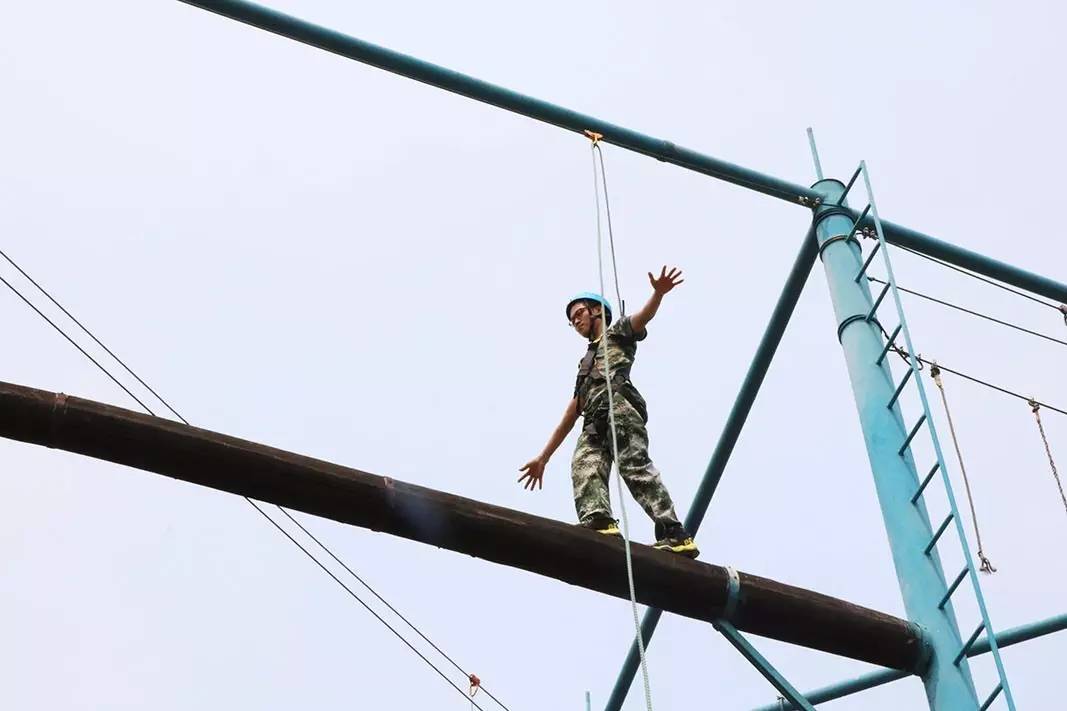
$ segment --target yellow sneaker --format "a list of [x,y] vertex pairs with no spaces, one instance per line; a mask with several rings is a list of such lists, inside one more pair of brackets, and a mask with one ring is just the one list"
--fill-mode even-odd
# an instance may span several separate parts
[[606,517],[604,518],[596,519],[579,525],[604,535],[617,537],[621,537],[621,533],[615,520]]
[[692,559],[699,557],[699,550],[692,537],[687,536],[678,538],[668,537],[659,540],[652,546],[656,549],[669,551]]
[[611,522],[603,526],[594,529],[599,533],[610,536],[621,537],[621,532],[616,523]]

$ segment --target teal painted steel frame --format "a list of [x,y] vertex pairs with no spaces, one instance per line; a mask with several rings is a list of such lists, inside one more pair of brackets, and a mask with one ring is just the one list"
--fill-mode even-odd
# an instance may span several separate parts
[[[806,233],[768,322],[693,500],[685,520],[686,529],[695,536],[701,524],[758,393],[813,266],[818,253],[813,224]],[[605,711],[620,711],[640,663],[639,650],[634,640],[626,657],[605,707]],[[662,614],[662,610],[651,608],[646,611],[641,623],[641,634],[647,649]]]
[[[184,2],[309,45],[576,132],[591,130],[602,134],[606,142],[790,202],[820,208],[823,198],[818,190],[810,189],[760,173],[621,127],[359,40],[355,38],[243,0],[179,0]],[[1067,303],[1067,285],[939,240],[887,221],[883,221],[877,226],[881,243],[897,244],[1058,301]],[[874,224],[872,219],[850,210],[853,223]],[[706,476],[700,489],[709,489],[708,501],[718,482]],[[899,528],[900,524],[885,511],[887,528]],[[857,401],[863,422],[865,402],[857,390]],[[865,424],[873,467],[876,456]],[[856,284],[866,297],[869,307],[870,295],[865,285]],[[840,324],[843,332],[849,324],[860,322],[851,315],[851,322]],[[884,354],[877,359],[874,367],[882,369]],[[656,621],[647,616],[645,621],[654,629]],[[923,522],[929,530],[929,521],[923,508]],[[900,563],[894,550],[894,558],[901,575]],[[915,464],[904,456],[913,472]],[[850,249],[850,239],[840,243]],[[843,202],[843,190],[838,196],[838,202]],[[842,219],[838,213],[828,220]],[[961,653],[966,656],[969,650],[964,646]],[[820,181],[824,186],[837,181]],[[914,528],[914,521],[902,526]],[[942,574],[939,587],[945,587]],[[948,594],[944,591],[941,608]],[[870,316],[862,320],[869,325]]]
[[[886,669],[808,692],[803,696],[812,704],[823,703],[908,677],[909,673],[891,669]],[[1003,631],[995,635],[996,644],[1001,649],[1026,641],[1067,629],[1067,614],[1063,614],[1048,619]],[[968,658],[988,653],[991,648],[990,640],[986,637],[976,642],[967,653]],[[783,707],[781,703],[776,702],[757,708],[752,711],[796,711],[796,707],[790,704]]]
[[[602,134],[605,142],[796,204],[815,206],[821,197],[812,189],[730,163],[650,136],[471,77],[244,0],[178,0],[185,3],[317,48],[578,133],[591,130]],[[890,244],[898,244],[1063,303],[1067,303],[1067,285],[962,248],[888,221],[882,221],[886,238]]]
[[887,359],[881,355],[884,344],[880,325],[871,317],[873,302],[866,280],[855,280],[863,264],[861,249],[853,241],[833,238],[850,234],[854,224],[849,212],[835,205],[845,189],[840,181],[827,179],[814,185],[824,196],[824,204],[815,210],[816,232],[818,243],[828,245],[821,254],[838,327],[837,332],[844,354],[900,588],[908,619],[919,625],[932,653],[922,674],[931,711],[961,711],[977,708],[977,697],[966,660],[952,661],[962,645],[950,602],[938,607],[947,590],[937,551],[923,552],[934,534],[924,502],[910,500],[920,484],[911,450],[900,447],[912,429],[905,424],[899,404],[894,401],[895,381]]

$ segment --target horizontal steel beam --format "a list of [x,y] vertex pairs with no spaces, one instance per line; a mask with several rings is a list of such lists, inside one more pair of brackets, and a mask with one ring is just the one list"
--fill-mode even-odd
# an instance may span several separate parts
[[[174,478],[444,548],[549,577],[623,599],[629,598],[623,542],[584,528],[421,487],[209,431],[99,403],[0,382],[0,437],[57,448],[169,476]],[[821,594],[741,572],[740,587],[741,603],[733,619],[736,627],[747,632],[894,668],[912,669],[922,657],[922,643],[916,627],[909,622]],[[712,622],[726,613],[729,576],[726,569],[634,544],[632,554],[638,602],[694,619]]]
[[604,135],[602,141],[797,204],[804,204],[819,197],[811,188],[792,183],[690,150],[663,139],[653,137],[418,59],[244,0],[180,0],[186,3],[311,46],[427,84],[578,133],[588,130]]
[[[1060,282],[1017,267],[882,219],[883,231],[887,242],[914,250],[957,266],[1037,294],[1061,303],[1067,303],[1067,285]],[[874,223],[870,217],[865,220],[873,229]]]
[[[814,190],[679,146],[669,141],[647,135],[370,43],[345,34],[245,0],[179,0],[185,3],[329,52],[575,132],[593,131],[602,135],[605,142],[796,204],[813,206],[820,197]],[[883,220],[887,242],[908,246],[928,255],[1067,304],[1067,286],[915,231]]]
[[[803,696],[809,703],[816,704],[840,698],[904,678],[910,674],[898,670],[886,669],[809,692]],[[1000,649],[1042,636],[1067,629],[1067,614],[1063,614],[1035,623],[1029,624],[1003,631],[994,636]],[[973,657],[990,652],[991,647],[988,637],[976,642],[967,652],[967,657]],[[759,708],[754,711],[795,711],[796,707],[790,703],[777,702]]]

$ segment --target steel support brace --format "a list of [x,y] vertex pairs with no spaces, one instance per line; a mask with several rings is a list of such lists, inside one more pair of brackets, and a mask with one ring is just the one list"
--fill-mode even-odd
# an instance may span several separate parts
[[[811,691],[804,695],[811,704],[818,704],[840,698],[904,678],[910,674],[896,670],[889,669],[871,673],[863,676]],[[998,647],[1002,649],[1019,643],[1067,629],[1067,613],[1041,621],[1003,631],[995,635]],[[968,658],[989,653],[991,646],[987,637],[975,643],[967,653]],[[778,702],[757,708],[753,711],[794,711],[798,707],[788,704],[784,706]]]
[[[813,225],[807,231],[750,365],[686,517],[685,526],[690,533],[696,535],[767,372],[801,293],[816,259],[817,249]],[[640,662],[638,649],[635,641],[629,650],[607,703],[604,711],[620,711]],[[642,638],[648,647],[662,613],[659,609],[651,608],[646,611],[641,623]]]
[[726,566],[727,576],[727,599],[721,618],[713,622],[713,626],[788,700],[797,708],[807,711],[815,711],[808,702],[730,622],[741,603],[741,588],[739,575],[733,567]]
[[796,708],[806,711],[815,711],[813,706],[771,665],[769,661],[760,654],[730,623],[721,620],[712,624],[782,695]]
[[[887,361],[878,362],[884,345],[880,329],[871,323],[855,319],[840,335],[845,358],[903,600],[909,619],[920,626],[932,654],[929,663],[921,671],[932,711],[958,711],[976,709],[978,701],[966,661],[956,665],[952,662],[962,645],[950,603],[943,610],[937,606],[948,590],[936,550],[927,555],[923,550],[934,535],[923,501],[913,504],[911,498],[920,485],[911,452],[899,445],[909,436],[899,406],[886,407],[894,398],[895,383]],[[837,241],[825,249],[823,263],[838,323],[852,314],[869,313],[873,304],[866,282],[854,280],[862,264],[861,251],[845,241]],[[823,218],[821,209],[816,209],[817,237],[820,244],[851,229],[851,220],[835,213],[838,208],[830,208],[831,214]],[[824,195],[824,202],[832,205],[843,192],[843,185],[837,180],[822,180],[813,187]]]
[[[244,0],[179,0],[185,3],[341,56],[578,133],[590,130],[603,135],[603,141],[630,150],[752,190],[798,204],[813,206],[819,204],[821,196],[812,189],[752,170],[562,107],[471,77]],[[883,220],[885,236],[888,242],[901,245],[1060,302],[1067,303],[1067,285]],[[862,225],[872,224],[868,218]]]

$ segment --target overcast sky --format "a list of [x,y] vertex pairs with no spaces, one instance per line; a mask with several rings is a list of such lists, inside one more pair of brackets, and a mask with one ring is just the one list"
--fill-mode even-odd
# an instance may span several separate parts
[[[572,522],[568,440],[548,466],[544,491],[530,494],[516,485],[517,468],[540,450],[567,401],[583,345],[562,318],[567,297],[597,284],[589,143],[579,136],[267,34],[171,0],[19,3],[0,22],[0,244],[194,424],[441,490]],[[861,158],[869,161],[882,214],[895,222],[1065,281],[1062,225],[1064,10],[1056,3],[745,3],[345,3],[327,0],[272,0],[275,7],[368,40],[801,184],[815,179],[804,128],[814,125],[827,174],[846,177]],[[238,497],[52,450],[0,440],[0,706],[6,709],[468,709],[468,704]],[[648,297],[647,271],[668,263],[685,269],[686,283],[666,297],[632,375],[650,403],[652,454],[684,516],[808,221],[806,210],[609,146],[605,149],[622,285],[631,306]],[[698,538],[704,559],[904,615],[821,266],[816,266]],[[308,526],[512,710],[583,708],[586,689],[602,708],[633,633],[627,602],[382,534],[305,517]],[[1021,401],[945,376],[988,554],[1000,572],[982,580],[995,627],[1003,629],[1065,612],[1067,520],[1029,408]],[[905,302],[918,351],[944,364],[1064,408],[1063,347],[913,299]],[[776,693],[709,625],[666,615],[649,649],[655,708],[746,709],[773,701]],[[0,293],[0,379],[132,407],[137,406],[14,296]],[[1065,339],[1059,313],[895,251],[899,283]],[[1020,710],[1056,707],[1067,634],[1009,648],[1003,655]],[[753,637],[793,685],[805,690],[869,671],[868,665]],[[925,709],[921,684],[914,678],[830,704],[825,709]],[[1067,464],[1067,418],[1044,412],[1053,453]],[[653,528],[629,499],[634,540],[650,542]],[[982,692],[995,685],[988,656],[972,665]],[[974,628],[974,606],[960,604],[961,628]],[[638,684],[625,708],[644,708]],[[27,286],[6,263],[0,276]]]

